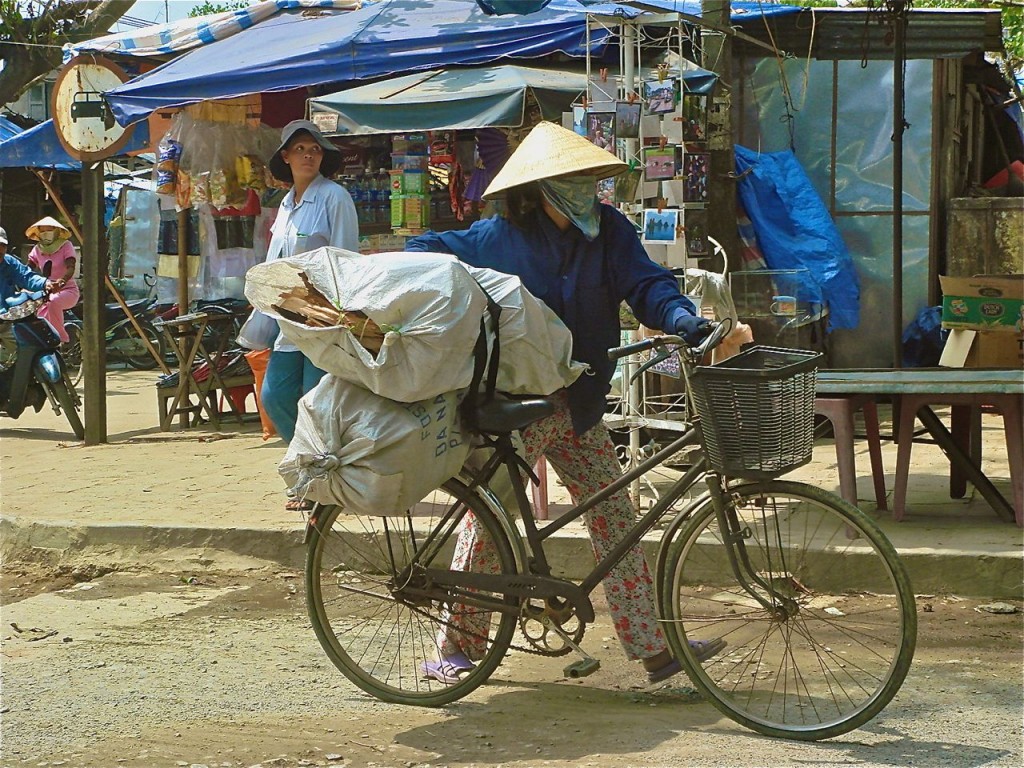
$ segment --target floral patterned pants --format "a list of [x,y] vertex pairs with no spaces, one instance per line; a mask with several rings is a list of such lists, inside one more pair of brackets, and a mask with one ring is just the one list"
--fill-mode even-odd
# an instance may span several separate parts
[[[601,423],[578,437],[573,428],[565,392],[555,395],[556,409],[554,414],[527,427],[522,433],[527,462],[532,467],[542,454],[551,464],[576,504],[609,485],[622,474],[607,428]],[[628,657],[634,660],[651,657],[665,649],[666,644],[657,623],[651,577],[641,549],[637,544],[604,579],[603,584],[618,637]],[[587,513],[585,517],[595,556],[599,560],[615,546],[634,521],[634,508],[624,488]],[[473,661],[482,657],[490,616],[466,610],[442,618],[454,625],[438,637],[441,656],[448,656],[461,649]],[[497,573],[498,565],[492,542],[473,516],[468,514],[463,521],[452,563],[453,569]],[[470,634],[462,635],[453,627],[463,629]]]

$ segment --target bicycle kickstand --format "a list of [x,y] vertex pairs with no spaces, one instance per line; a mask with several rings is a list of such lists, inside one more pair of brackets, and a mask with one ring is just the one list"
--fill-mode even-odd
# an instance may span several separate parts
[[555,622],[546,616],[539,619],[546,628],[554,632],[571,648],[583,658],[569,664],[563,668],[563,674],[569,678],[582,678],[592,674],[600,669],[600,660],[591,656],[585,651]]

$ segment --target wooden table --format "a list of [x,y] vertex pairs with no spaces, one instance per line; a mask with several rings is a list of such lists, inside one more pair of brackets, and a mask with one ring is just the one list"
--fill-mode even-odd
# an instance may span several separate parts
[[[951,462],[951,497],[963,496],[966,480],[971,482],[995,510],[1024,526],[1024,416],[1024,372],[1017,370],[927,368],[890,370],[832,370],[819,372],[817,386],[818,395],[866,395],[898,399],[900,413],[896,439],[899,443],[893,503],[893,518],[900,519],[904,513],[914,420],[919,419]],[[1010,476],[1014,502],[1012,507],[980,469],[980,439],[976,416],[984,405],[995,407],[1003,416]],[[947,429],[932,409],[933,405],[952,405],[951,431]]]

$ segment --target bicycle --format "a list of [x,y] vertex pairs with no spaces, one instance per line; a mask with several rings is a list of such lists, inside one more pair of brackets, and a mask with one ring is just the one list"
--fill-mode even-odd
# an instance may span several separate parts
[[[672,515],[658,545],[653,572],[659,617],[671,650],[701,694],[726,716],[764,735],[814,741],[843,734],[869,721],[892,699],[908,673],[916,641],[916,609],[910,582],[896,552],[874,522],[853,505],[817,487],[775,478],[809,460],[813,442],[813,403],[817,353],[756,347],[717,367],[696,364],[725,334],[723,323],[699,348],[690,350],[679,336],[661,336],[609,351],[613,359],[655,348],[678,348],[697,413],[688,431],[561,517],[538,527],[528,503],[523,476],[533,473],[512,447],[511,433],[551,413],[548,400],[490,401],[476,408],[478,431],[493,453],[478,472],[465,471],[400,516],[353,516],[336,507],[316,505],[307,522],[306,585],[308,610],[315,633],[331,661],[360,689],[388,702],[435,706],[458,700],[485,682],[512,649],[548,656],[580,655],[564,669],[569,678],[591,674],[601,664],[579,646],[595,612],[589,596],[619,559],[667,516]],[[628,530],[621,542],[578,583],[554,575],[543,544],[556,531],[684,448],[696,445],[704,448],[655,505]],[[435,661],[440,630],[486,640],[484,656],[455,683],[443,684],[422,675],[423,661]],[[452,571],[450,563],[461,519],[474,515],[497,551],[497,566],[489,573]],[[524,535],[487,485],[502,466],[509,471]],[[713,634],[729,642],[720,654],[699,663],[687,640]],[[708,488],[680,509],[674,506],[703,478]],[[475,620],[476,629],[461,630],[449,615]],[[517,624],[525,641],[512,645]]]

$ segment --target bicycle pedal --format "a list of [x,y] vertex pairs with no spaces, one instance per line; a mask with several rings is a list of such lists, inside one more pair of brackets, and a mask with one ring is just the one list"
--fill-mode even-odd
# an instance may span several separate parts
[[595,658],[585,658],[574,662],[564,667],[563,672],[564,676],[570,678],[580,678],[588,676],[592,674],[600,669],[600,661]]

